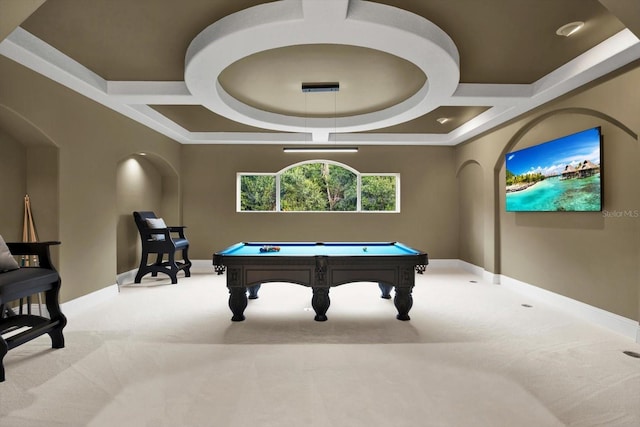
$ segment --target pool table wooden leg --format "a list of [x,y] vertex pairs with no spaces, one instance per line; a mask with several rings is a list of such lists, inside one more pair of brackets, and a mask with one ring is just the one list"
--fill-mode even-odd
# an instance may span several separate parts
[[395,317],[399,320],[406,321],[410,320],[409,312],[413,304],[412,291],[412,287],[396,287],[395,292],[394,304],[399,314]]
[[229,306],[233,314],[231,321],[241,321],[245,320],[244,311],[247,306],[248,302],[246,292],[246,288],[242,287],[232,287],[228,289],[230,293],[229,302]]
[[312,306],[316,313],[314,320],[319,321],[326,321],[327,319],[326,313],[330,305],[329,291],[329,287],[314,287],[313,289]]
[[248,286],[247,288],[249,296],[247,297],[250,299],[259,299],[258,292],[261,286],[261,284],[256,284],[258,285]]
[[382,283],[378,283],[379,288],[381,291],[381,298],[386,299],[391,299],[391,297],[390,293],[393,287],[393,286]]

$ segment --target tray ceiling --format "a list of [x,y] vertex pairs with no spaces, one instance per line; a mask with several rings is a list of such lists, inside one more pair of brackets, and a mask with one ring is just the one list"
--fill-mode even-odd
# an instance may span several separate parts
[[[640,58],[640,41],[606,5],[606,1],[591,0],[451,1],[392,0],[373,2],[354,0],[288,0],[272,2],[249,0],[191,0],[180,2],[172,0],[48,0],[0,43],[0,53],[181,143],[307,143],[455,145],[491,129],[527,111]],[[341,88],[337,92],[305,93],[300,89],[304,82],[337,82]],[[556,29],[571,21],[585,21],[584,29],[569,38],[555,35]],[[448,118],[442,125],[436,119]]]

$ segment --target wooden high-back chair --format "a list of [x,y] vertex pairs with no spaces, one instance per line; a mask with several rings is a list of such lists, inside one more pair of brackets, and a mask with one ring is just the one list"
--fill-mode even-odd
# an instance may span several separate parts
[[[184,233],[185,226],[166,226],[162,218],[157,218],[153,211],[132,212],[140,235],[142,246],[142,254],[139,268],[135,278],[135,283],[140,283],[143,276],[150,272],[154,278],[159,273],[167,274],[171,279],[171,284],[177,284],[177,272],[184,270],[185,277],[190,277],[190,268],[192,264],[188,257],[189,242]],[[156,254],[156,262],[149,263],[148,258],[150,254]],[[176,254],[181,251],[181,260],[176,260]]]

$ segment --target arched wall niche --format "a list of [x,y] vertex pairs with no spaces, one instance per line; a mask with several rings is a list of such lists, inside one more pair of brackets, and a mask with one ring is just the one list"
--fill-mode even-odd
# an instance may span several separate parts
[[[38,241],[59,240],[59,149],[53,140],[30,121],[9,107],[0,104],[0,153],[0,183],[0,233],[6,240],[17,241],[22,240],[25,195],[29,195]],[[58,249],[54,246],[52,253],[54,263],[58,262]]]
[[527,134],[535,127],[541,123],[553,117],[570,114],[589,116],[603,120],[617,127],[626,133],[634,139],[638,140],[638,135],[631,129],[618,120],[606,114],[596,110],[585,108],[577,108],[565,108],[550,111],[533,119],[524,125],[509,141],[505,146],[500,155],[496,160],[494,170],[498,171],[504,167],[504,157],[508,152],[512,151],[523,138]]
[[484,199],[483,195],[484,191],[484,173],[481,164],[475,160],[468,160],[459,167],[456,173],[458,190],[459,224],[459,258],[474,265],[484,265],[484,224],[485,220],[484,209]]
[[[632,129],[613,117],[600,111],[587,108],[570,107],[550,111],[536,117],[523,125],[506,144],[495,162],[493,171],[494,229],[495,236],[494,245],[494,266],[493,273],[500,274],[504,273],[502,266],[503,261],[502,242],[502,234],[505,227],[501,225],[504,207],[504,158],[506,154],[517,148],[525,148],[524,142],[533,133],[551,121],[563,123],[565,131],[559,133],[557,124],[553,126],[555,134],[547,136],[536,142],[540,142],[581,130],[590,126],[605,126],[604,132],[606,133],[606,126],[637,141],[639,137]],[[585,227],[594,227],[599,226],[595,222],[601,221],[601,217],[592,216],[590,220],[586,220]],[[524,214],[517,217],[522,221],[533,216]],[[559,221],[566,220],[570,222],[576,220],[566,216]],[[575,115],[577,120],[567,120],[567,116]],[[606,171],[606,157],[604,167]]]
[[137,268],[140,260],[141,245],[137,229],[133,220],[132,211],[154,211],[158,217],[163,218],[168,225],[179,225],[181,221],[181,205],[179,176],[174,168],[162,157],[152,153],[134,153],[118,162],[116,174],[117,179],[116,190],[118,217],[117,224],[117,274],[121,274]]

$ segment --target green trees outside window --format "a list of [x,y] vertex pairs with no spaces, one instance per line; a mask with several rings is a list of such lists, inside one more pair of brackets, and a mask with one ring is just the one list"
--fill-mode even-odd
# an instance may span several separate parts
[[280,191],[282,211],[355,211],[357,207],[357,175],[345,168],[327,163],[309,163],[290,168],[281,174],[281,184]]
[[362,188],[361,192],[362,204],[362,210],[367,211],[394,211],[396,208],[395,204],[396,196],[396,176],[390,175],[367,175],[362,177]]
[[239,197],[240,211],[293,211],[302,212],[341,211],[398,211],[397,194],[399,176],[395,174],[374,175],[358,173],[352,169],[330,161],[313,161],[294,165],[276,174],[239,174]]
[[272,211],[276,209],[276,179],[275,175],[242,175],[240,178],[241,211]]

